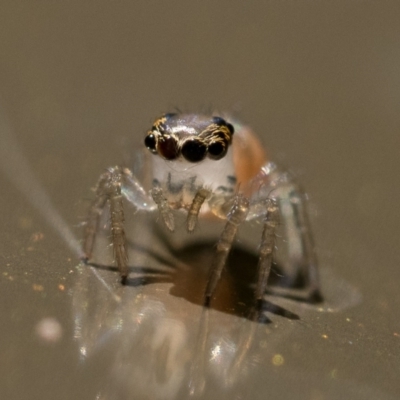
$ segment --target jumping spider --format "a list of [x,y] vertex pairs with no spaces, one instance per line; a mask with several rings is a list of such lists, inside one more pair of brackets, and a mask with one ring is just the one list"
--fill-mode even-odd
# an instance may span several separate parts
[[236,122],[230,123],[223,118],[194,114],[173,114],[169,113],[156,120],[144,140],[152,176],[150,184],[142,183],[129,169],[118,166],[107,169],[100,177],[96,189],[96,198],[91,206],[85,229],[84,244],[85,262],[91,258],[100,217],[106,204],[110,206],[112,241],[116,263],[123,283],[127,282],[128,273],[126,243],[124,228],[124,198],[136,209],[152,212],[157,210],[167,229],[172,232],[175,228],[174,209],[187,213],[186,228],[189,233],[195,230],[199,217],[209,215],[227,221],[216,247],[204,296],[204,305],[209,305],[241,222],[255,220],[264,225],[259,245],[258,280],[255,292],[256,304],[261,305],[273,261],[277,227],[281,224],[284,228],[289,268],[302,276],[303,287],[299,289],[291,287],[275,287],[267,290],[283,295],[312,301],[320,298],[317,265],[305,204],[305,196],[288,173],[282,171],[273,163],[267,160],[261,145],[250,129]]

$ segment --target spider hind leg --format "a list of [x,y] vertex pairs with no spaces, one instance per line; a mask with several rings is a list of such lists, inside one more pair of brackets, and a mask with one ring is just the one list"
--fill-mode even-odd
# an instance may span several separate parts
[[[282,171],[272,162],[264,166],[258,176],[254,179],[253,184],[258,184],[259,190],[254,192],[251,198],[251,206],[248,217],[253,219],[264,218],[264,229],[260,246],[260,258],[259,262],[260,278],[256,292],[256,298],[259,303],[264,293],[268,293],[313,303],[322,301],[319,281],[317,259],[315,252],[311,229],[308,217],[306,195],[296,183],[291,175]],[[277,262],[282,268],[285,277],[279,286],[267,285],[268,276],[266,272],[270,270],[272,262]],[[264,247],[268,255],[262,256]],[[268,263],[267,267],[262,265]]]

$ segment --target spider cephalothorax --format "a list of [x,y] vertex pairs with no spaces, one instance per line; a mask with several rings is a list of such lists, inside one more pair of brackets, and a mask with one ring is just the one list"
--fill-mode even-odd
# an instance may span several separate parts
[[219,160],[225,156],[232,141],[232,137],[234,133],[234,128],[232,124],[228,123],[221,117],[206,117],[193,114],[165,114],[154,122],[152,128],[147,134],[145,141],[145,146],[152,152],[159,155],[167,160],[173,160],[181,158],[194,163],[202,161],[206,157],[215,160]]

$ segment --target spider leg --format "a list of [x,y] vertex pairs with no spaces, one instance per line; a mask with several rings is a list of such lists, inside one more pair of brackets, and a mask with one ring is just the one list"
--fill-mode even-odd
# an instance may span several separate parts
[[[304,281],[303,288],[277,287],[279,286],[266,288],[268,292],[274,294],[310,302],[319,302],[323,300],[320,289],[317,257],[314,248],[314,244],[306,206],[307,200],[305,195],[297,185],[292,184],[289,190],[284,190],[279,200],[279,204],[282,220],[287,229],[287,238],[289,249],[290,263],[297,267],[300,279]],[[299,242],[299,249],[297,245],[291,246],[291,243]]]
[[128,268],[127,264],[128,260],[128,255],[126,249],[126,241],[124,227],[124,216],[123,197],[121,193],[121,190],[123,175],[119,169],[115,169],[111,178],[112,182],[109,186],[109,197],[111,220],[111,228],[114,254],[120,275],[122,284],[125,284],[128,276]]
[[[273,196],[274,203],[280,211],[274,218],[275,210],[271,216],[271,203],[268,204],[261,247],[269,248],[265,243],[267,232],[272,232],[272,228],[268,228],[269,223],[267,219],[272,218],[276,224],[275,230],[282,234],[281,249],[273,255],[273,259],[277,258],[279,264],[281,263],[286,276],[287,287],[269,286],[259,283],[256,296],[258,303],[262,297],[262,287],[269,293],[280,295],[306,301],[316,302],[322,300],[319,288],[318,264],[315,252],[311,229],[306,208],[307,202],[306,195],[296,183],[291,175],[281,170],[273,163],[268,163],[262,169],[259,174],[251,183],[259,188],[254,191],[251,201],[249,219],[254,219],[265,215],[265,202]],[[259,267],[264,263],[268,263],[268,257],[265,255],[265,261],[259,261]],[[269,279],[266,273],[265,279]]]
[[260,252],[258,264],[258,272],[259,276],[256,288],[256,301],[258,306],[261,306],[271,269],[276,238],[276,229],[279,223],[279,209],[275,199],[267,199],[267,209],[265,217],[260,247]]
[[188,232],[192,232],[197,224],[199,211],[202,205],[211,192],[204,188],[200,188],[197,192],[193,200],[189,210],[188,212],[187,223],[187,228]]
[[297,197],[292,199],[299,226],[302,227],[301,231],[303,240],[305,257],[308,261],[308,263],[303,263],[303,274],[307,277],[308,285],[308,296],[310,300],[322,301],[322,296],[320,292],[320,288],[317,257],[315,251],[315,246],[312,234],[307,210],[306,209],[306,199],[304,193],[298,191]]
[[208,282],[205,293],[205,305],[208,306],[211,300],[211,297],[214,292],[221,275],[223,269],[228,255],[237,232],[238,226],[246,219],[249,209],[249,200],[241,194],[236,195],[234,203],[228,215],[226,224],[218,242],[212,265],[210,271]]
[[160,213],[167,228],[172,232],[174,231],[175,227],[175,223],[174,216],[170,208],[167,200],[164,195],[162,188],[158,187],[154,187],[151,191],[151,195],[154,201],[157,205]]
[[90,207],[84,234],[84,240],[83,247],[85,255],[83,259],[86,263],[91,258],[99,225],[99,221],[105,206],[108,202],[110,208],[112,241],[114,253],[114,257],[120,274],[122,283],[125,284],[128,276],[128,256],[126,248],[126,242],[124,226],[124,208],[123,199],[125,198],[137,209],[141,208],[151,212],[156,206],[151,204],[151,199],[147,198],[144,193],[144,189],[133,175],[129,169],[118,167],[110,168],[100,176],[99,180],[96,187],[96,198]]
[[84,255],[81,259],[86,263],[92,256],[93,250],[97,232],[98,231],[99,223],[100,218],[107,200],[107,196],[103,192],[101,188],[103,181],[103,174],[98,183],[96,190],[96,198],[92,203],[89,210],[87,219],[85,224],[84,233],[83,249]]

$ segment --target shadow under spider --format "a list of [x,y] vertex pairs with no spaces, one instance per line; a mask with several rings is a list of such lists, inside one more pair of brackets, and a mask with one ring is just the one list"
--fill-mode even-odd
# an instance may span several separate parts
[[[157,267],[139,266],[129,267],[130,273],[140,276],[130,276],[125,285],[135,287],[156,283],[172,283],[170,294],[200,306],[204,306],[204,292],[213,255],[214,243],[207,242],[190,245],[178,250],[169,249],[170,256],[165,256],[155,251],[128,241],[128,247],[137,251],[144,252],[151,258],[161,265]],[[237,246],[233,246],[228,258],[227,262],[209,307],[216,310],[261,323],[268,323],[272,322],[265,313],[270,313],[294,320],[301,319],[298,315],[282,307],[264,299],[257,308],[254,298],[254,292],[257,279],[257,256]],[[289,284],[281,274],[279,266],[275,265],[272,269],[268,285],[295,288],[302,288],[303,283],[299,281]],[[102,265],[95,263],[88,264],[98,269],[118,272],[117,267]]]

